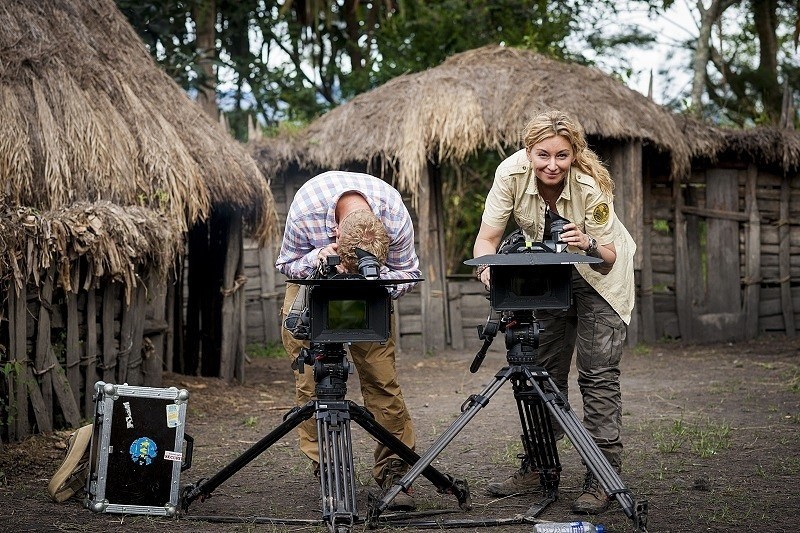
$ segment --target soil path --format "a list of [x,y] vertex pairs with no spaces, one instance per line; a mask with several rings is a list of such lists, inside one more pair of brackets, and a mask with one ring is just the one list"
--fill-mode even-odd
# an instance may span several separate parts
[[[625,445],[624,481],[633,492],[649,501],[648,532],[797,531],[800,505],[800,375],[800,338],[766,337],[747,343],[707,345],[660,343],[628,349],[622,362]],[[0,446],[0,531],[99,531],[103,530],[212,532],[223,531],[325,531],[319,524],[274,525],[254,522],[253,517],[293,518],[312,522],[320,519],[318,488],[307,461],[296,450],[294,432],[272,446],[214,491],[212,499],[192,502],[188,514],[176,520],[144,516],[98,515],[84,509],[77,498],[58,505],[47,499],[46,484],[63,459],[67,431]],[[228,385],[216,379],[166,375],[165,385],[189,389],[187,432],[195,438],[193,467],[182,474],[182,485],[213,475],[275,427],[293,403],[293,382],[287,359],[254,358],[248,366],[246,385]],[[421,511],[447,511],[437,516],[443,520],[512,518],[530,507],[531,497],[490,498],[483,490],[488,482],[505,477],[518,467],[519,423],[509,384],[503,387],[432,463],[440,471],[468,480],[474,508],[469,512],[460,511],[454,496],[440,495],[424,477],[415,482],[415,496]],[[416,426],[419,452],[423,452],[456,418],[466,397],[481,391],[505,363],[504,353],[494,346],[476,375],[468,371],[474,352],[446,351],[433,356],[406,351],[398,357],[399,376]],[[568,508],[579,492],[584,470],[576,451],[566,439],[558,444],[563,468],[559,499],[538,518],[553,521],[580,520]],[[359,510],[364,517],[371,488],[372,441],[365,431],[353,425],[354,460],[359,484]],[[587,520],[605,525],[608,531],[629,532],[634,528],[617,505],[608,512]],[[462,527],[451,531],[531,532],[531,523],[484,528]],[[357,376],[349,379],[349,399],[361,404]],[[580,416],[579,392],[570,390],[573,406]]]

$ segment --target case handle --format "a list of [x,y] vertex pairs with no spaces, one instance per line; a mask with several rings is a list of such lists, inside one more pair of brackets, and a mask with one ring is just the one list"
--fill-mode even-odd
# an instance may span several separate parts
[[183,455],[184,460],[182,460],[181,465],[181,472],[182,472],[190,468],[192,463],[192,459],[194,440],[192,436],[184,434],[184,440],[186,444],[185,451]]

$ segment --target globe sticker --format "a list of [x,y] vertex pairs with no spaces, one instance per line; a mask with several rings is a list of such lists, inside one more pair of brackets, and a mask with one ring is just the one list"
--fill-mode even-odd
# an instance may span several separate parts
[[592,215],[595,222],[599,224],[604,224],[608,221],[610,213],[609,207],[607,203],[601,203],[595,207]]
[[141,437],[132,442],[129,449],[129,453],[132,461],[139,465],[150,465],[155,457],[157,456],[158,450],[155,442],[149,438],[145,437]]

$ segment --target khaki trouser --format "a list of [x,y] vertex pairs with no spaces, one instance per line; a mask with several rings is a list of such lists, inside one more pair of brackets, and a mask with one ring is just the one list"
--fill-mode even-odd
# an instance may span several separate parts
[[[415,435],[410,415],[406,407],[401,389],[397,380],[395,361],[395,331],[385,344],[375,343],[355,343],[349,346],[350,355],[358,373],[365,408],[374,416],[375,421],[411,449],[415,449]],[[319,462],[319,458],[316,419],[312,417],[298,425],[299,445],[302,452],[312,460]],[[315,385],[312,368],[307,365],[302,374],[295,370],[296,396],[297,405],[304,405],[315,397]],[[377,443],[374,453],[374,461],[373,476],[380,485],[383,479],[383,470],[388,460],[398,456],[382,443]],[[282,327],[281,332],[283,344],[288,354],[294,359],[299,353],[302,347],[308,347],[308,342],[295,340],[289,331]],[[286,317],[299,289],[299,284],[287,283],[285,299],[282,309],[282,322]]]
[[577,345],[576,365],[578,372],[578,384],[582,395],[584,416],[583,423],[611,465],[619,471],[622,465],[621,417],[620,364],[626,333],[626,324],[604,299],[581,277],[573,266],[572,284],[573,306],[567,311],[536,311],[536,317],[542,327],[537,357],[539,364],[547,370],[562,393],[567,394],[569,374],[572,356]]

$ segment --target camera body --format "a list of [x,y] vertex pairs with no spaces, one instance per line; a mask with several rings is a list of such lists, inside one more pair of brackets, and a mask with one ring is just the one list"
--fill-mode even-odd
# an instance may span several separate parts
[[566,219],[553,221],[552,233],[553,239],[549,241],[533,242],[526,240],[521,230],[517,230],[508,235],[500,244],[497,254],[484,256],[465,261],[467,265],[474,266],[487,265],[490,270],[490,305],[496,311],[531,311],[539,309],[565,309],[570,307],[572,298],[571,283],[571,265],[583,263],[589,264],[603,262],[600,258],[566,252],[566,245],[558,240]]
[[321,262],[314,274],[310,278],[287,280],[301,286],[298,297],[302,300],[301,304],[293,306],[284,323],[284,327],[291,332],[294,338],[320,344],[364,342],[387,342],[391,331],[391,299],[390,286],[421,281],[421,279],[380,279],[381,265],[374,255],[357,248],[358,273],[339,273],[336,267],[340,262],[339,256],[330,256]]

